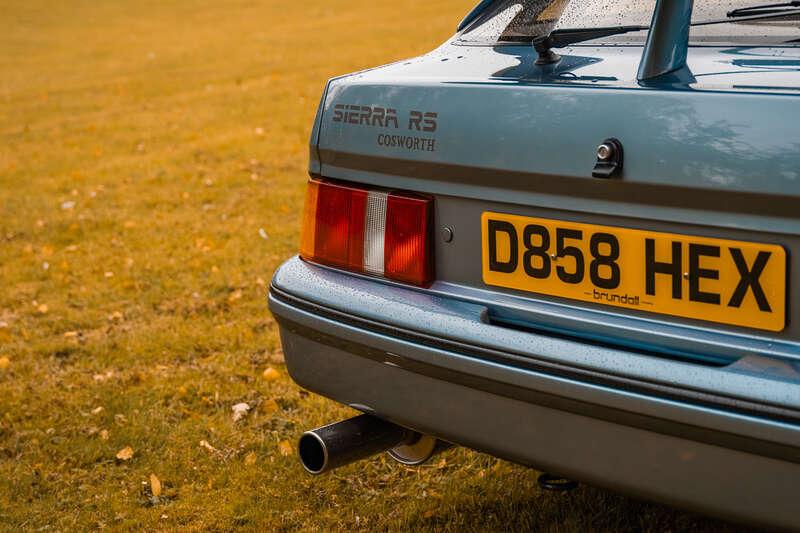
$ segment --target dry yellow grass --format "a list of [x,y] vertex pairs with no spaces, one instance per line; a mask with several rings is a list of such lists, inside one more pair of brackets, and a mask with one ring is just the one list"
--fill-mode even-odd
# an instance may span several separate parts
[[[349,414],[346,409],[298,389],[286,376],[275,323],[266,310],[265,293],[272,270],[295,251],[310,123],[326,77],[421,53],[445,39],[471,0],[312,2],[178,0],[127,2],[0,1],[0,325],[0,527],[7,530],[150,529],[228,530],[331,529],[581,529],[719,527],[716,523],[586,487],[566,496],[539,492],[532,471],[465,450],[453,450],[419,469],[403,468],[380,457],[314,480],[302,474],[290,445],[303,429]],[[232,407],[245,402],[251,409],[234,423]]]

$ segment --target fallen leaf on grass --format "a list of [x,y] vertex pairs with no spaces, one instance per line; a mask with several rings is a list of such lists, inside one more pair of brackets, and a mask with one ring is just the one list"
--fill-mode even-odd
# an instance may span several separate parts
[[132,459],[134,454],[134,450],[130,446],[126,446],[117,452],[116,457],[118,460],[125,461]]
[[114,372],[113,370],[109,370],[104,373],[100,374],[94,374],[93,376],[93,380],[96,381],[100,382],[105,381],[113,377],[114,376]]
[[101,439],[105,441],[107,441],[109,438],[109,434],[108,430],[104,429],[102,430],[101,430],[99,434]]
[[242,298],[242,292],[239,288],[229,295],[228,300],[228,302],[233,302],[238,300]]
[[9,368],[11,363],[9,358],[5,356],[1,357],[0,358],[0,370],[4,370]]
[[247,403],[242,402],[235,405],[232,408],[233,413],[232,418],[234,422],[236,422],[244,418],[248,413],[251,408]]
[[287,456],[292,455],[294,450],[292,446],[288,440],[283,440],[279,442],[278,447],[279,451],[282,456]]
[[47,313],[49,309],[48,305],[43,303],[44,304],[39,304],[37,307],[37,311],[41,314],[45,314]]
[[272,381],[276,380],[280,377],[280,373],[278,371],[271,367],[267,367],[262,374],[264,379],[268,381]]
[[97,414],[101,413],[104,409],[104,407],[103,406],[99,406],[91,410],[92,415],[93,414]]
[[279,406],[277,402],[273,399],[268,399],[259,406],[259,411],[266,413],[274,412],[279,410]]
[[151,492],[154,497],[159,497],[162,492],[162,486],[160,480],[154,473],[150,473],[150,484]]
[[208,451],[214,453],[218,453],[216,452],[220,451],[211,445],[205,440],[201,440],[199,443],[200,446],[204,448]]
[[108,315],[108,321],[113,322],[118,321],[122,321],[124,317],[122,313],[120,311],[116,311]]
[[249,452],[249,453],[245,455],[244,460],[245,465],[254,465],[257,459],[257,455],[253,452]]

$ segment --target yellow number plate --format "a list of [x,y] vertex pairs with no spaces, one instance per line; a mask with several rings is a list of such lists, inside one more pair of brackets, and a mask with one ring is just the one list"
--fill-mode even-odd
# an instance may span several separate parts
[[482,262],[483,282],[490,285],[602,304],[772,331],[781,331],[785,326],[786,311],[787,257],[783,246],[665,233],[484,212],[482,216]]

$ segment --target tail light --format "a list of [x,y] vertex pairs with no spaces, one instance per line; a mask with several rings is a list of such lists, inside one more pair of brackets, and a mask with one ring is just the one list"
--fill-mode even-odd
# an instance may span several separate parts
[[371,190],[352,186],[313,180],[308,183],[300,251],[301,257],[309,261],[422,286],[429,285],[433,281],[432,242],[429,236],[433,200],[413,195]]

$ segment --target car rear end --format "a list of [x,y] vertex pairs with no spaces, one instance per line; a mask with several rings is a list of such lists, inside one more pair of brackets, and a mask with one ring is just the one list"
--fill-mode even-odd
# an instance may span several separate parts
[[[290,259],[274,274],[269,306],[279,322],[288,369],[300,386],[418,432],[591,484],[731,518],[789,528],[797,526],[800,483],[800,341],[798,267],[791,259],[800,246],[800,131],[796,122],[799,83],[794,46],[738,49],[707,45],[691,50],[687,67],[694,79],[648,86],[635,79],[642,43],[575,46],[562,52],[562,61],[548,72],[535,65],[536,54],[529,45],[473,46],[454,40],[426,56],[329,81],[312,134],[311,169],[300,256]],[[613,139],[621,165],[611,178],[592,176],[602,161],[595,148]]]

